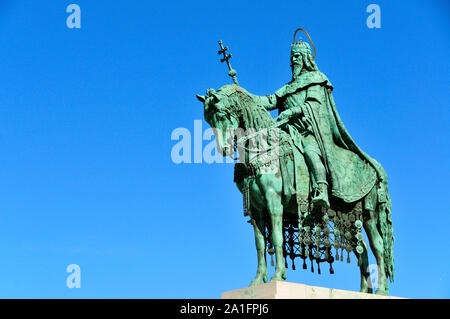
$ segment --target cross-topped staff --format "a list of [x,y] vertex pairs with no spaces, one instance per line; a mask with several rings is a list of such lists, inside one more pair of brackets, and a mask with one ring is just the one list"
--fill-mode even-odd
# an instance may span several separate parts
[[220,49],[218,52],[219,56],[223,54],[223,58],[219,61],[223,62],[221,63],[226,62],[229,70],[228,74],[231,78],[232,76],[233,82],[237,85],[239,85],[237,79],[236,74],[237,74],[236,70],[232,69],[229,59],[231,59],[232,55],[231,53],[229,54],[228,54],[225,52],[229,49],[227,45],[225,48],[224,48],[221,40],[218,41],[220,48]]

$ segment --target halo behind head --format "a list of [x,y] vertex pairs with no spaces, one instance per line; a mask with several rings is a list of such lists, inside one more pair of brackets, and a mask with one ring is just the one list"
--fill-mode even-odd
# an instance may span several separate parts
[[[315,47],[312,40],[309,35],[304,29],[300,28],[299,28],[295,31],[294,35],[292,47],[294,48],[295,47],[298,45],[302,44],[302,41],[296,42],[296,35],[298,31],[302,31],[306,34],[310,41],[314,52],[312,57],[314,60],[316,53]],[[308,48],[310,47],[308,46],[307,46]]]

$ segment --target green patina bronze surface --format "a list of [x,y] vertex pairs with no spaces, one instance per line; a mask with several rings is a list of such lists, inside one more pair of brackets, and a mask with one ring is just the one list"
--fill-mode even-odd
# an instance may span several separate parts
[[[319,71],[308,43],[294,41],[291,48],[291,60],[292,80],[273,94],[262,96],[253,95],[238,85],[236,71],[230,65],[231,54],[227,54],[228,47],[223,48],[221,40],[219,53],[227,64],[234,84],[224,86],[217,90],[208,89],[206,96],[196,95],[203,102],[205,119],[215,130],[217,146],[224,156],[239,156],[234,179],[244,198],[244,211],[254,228],[258,262],[257,274],[250,285],[256,285],[268,280],[266,252],[275,256],[275,272],[271,280],[285,280],[289,258],[294,270],[296,257],[302,259],[304,270],[308,259],[313,272],[315,264],[320,275],[322,263],[328,263],[330,273],[334,273],[332,263],[336,260],[350,260],[351,251],[356,255],[360,271],[362,292],[371,292],[367,250],[362,231],[366,232],[370,247],[376,259],[378,267],[378,285],[377,294],[388,294],[388,278],[392,282],[394,278],[393,245],[394,240],[391,216],[391,204],[385,171],[379,163],[360,149],[349,134],[339,116],[332,94],[333,87],[325,75]],[[278,109],[280,115],[274,120],[268,111]]]

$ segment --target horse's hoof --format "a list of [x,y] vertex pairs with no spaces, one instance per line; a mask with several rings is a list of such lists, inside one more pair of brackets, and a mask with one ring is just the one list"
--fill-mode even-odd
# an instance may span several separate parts
[[368,293],[372,294],[372,290],[369,286],[367,282],[367,280],[364,280],[366,279],[362,277],[361,279],[360,290],[361,293]]
[[287,279],[287,275],[285,270],[281,275],[277,274],[276,274],[272,277],[270,281],[272,282],[275,281],[283,281]]
[[255,279],[251,282],[249,286],[256,286],[263,283],[266,283],[268,278],[268,273],[266,272],[263,276],[259,275],[257,275]]
[[389,296],[389,295],[388,291],[381,289],[377,289],[375,293],[376,295]]

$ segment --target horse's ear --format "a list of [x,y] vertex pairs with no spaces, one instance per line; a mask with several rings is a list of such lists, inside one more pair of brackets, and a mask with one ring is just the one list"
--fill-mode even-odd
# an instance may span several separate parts
[[206,97],[201,95],[196,94],[197,99],[201,102],[204,103],[206,101]]

